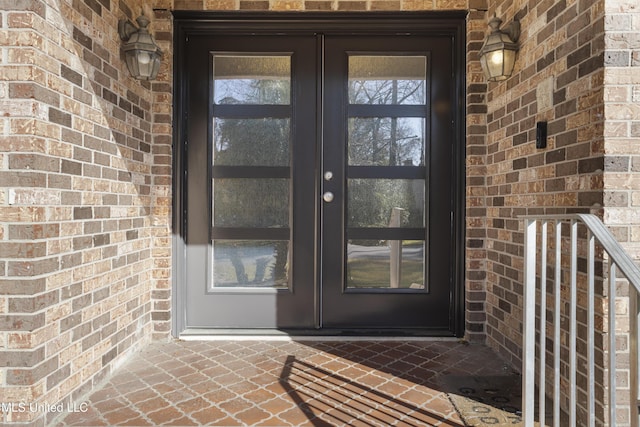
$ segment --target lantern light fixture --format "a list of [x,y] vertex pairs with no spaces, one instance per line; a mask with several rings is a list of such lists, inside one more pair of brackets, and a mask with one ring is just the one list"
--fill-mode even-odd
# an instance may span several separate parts
[[125,62],[130,73],[135,79],[142,80],[154,80],[159,72],[162,54],[162,50],[158,46],[147,28],[151,21],[143,14],[135,20],[138,24],[138,28],[129,20],[123,19],[119,21],[118,28],[118,32],[120,37],[123,42],[122,49],[125,56]]
[[515,20],[501,29],[502,20],[495,15],[489,22],[491,32],[487,37],[480,51],[480,62],[483,70],[486,76],[489,81],[502,81],[508,79],[511,75],[515,65],[516,53],[518,50],[517,42],[520,35],[520,25],[519,21]]

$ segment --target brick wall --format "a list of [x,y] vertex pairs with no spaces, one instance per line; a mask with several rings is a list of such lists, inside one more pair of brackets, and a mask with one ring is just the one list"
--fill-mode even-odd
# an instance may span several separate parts
[[[602,64],[604,31],[602,2],[551,2],[505,1],[492,3],[489,14],[497,13],[506,23],[517,17],[521,23],[520,49],[513,76],[505,82],[488,84],[487,179],[487,254],[488,260],[487,333],[491,344],[520,363],[523,254],[523,227],[518,215],[598,211],[602,206],[603,135]],[[549,134],[547,149],[535,149],[535,129],[537,121],[547,121]]]
[[[122,60],[117,25],[119,17],[135,18],[140,12],[140,2],[107,0],[91,1],[2,0],[0,10],[0,151],[0,351],[0,403],[55,403],[75,400],[110,373],[124,357],[152,336],[151,314],[162,309],[170,273],[170,138],[170,123],[158,99],[171,90],[162,86],[154,93],[150,84],[131,80]],[[45,417],[41,411],[3,411],[1,422],[31,421],[42,425]]]
[[614,232],[616,236],[636,258],[640,258],[640,228],[636,227],[640,219],[637,211],[640,204],[640,31],[640,9],[634,1],[606,1],[604,26],[606,33],[604,40],[605,47],[604,60],[604,106],[603,113],[606,121],[603,127],[605,152],[604,165],[604,220]]
[[153,184],[151,192],[152,200],[151,212],[152,230],[152,287],[151,291],[153,332],[152,337],[156,339],[167,339],[171,332],[171,270],[172,256],[171,247],[172,243],[169,231],[171,227],[172,183],[173,89],[172,60],[173,50],[173,29],[171,13],[165,10],[158,10],[148,13],[154,16],[152,31],[158,44],[163,51],[164,57],[159,75],[151,85],[152,93],[152,123],[151,132],[153,140],[152,148],[153,162],[151,177]]
[[487,27],[486,2],[477,2],[469,12],[467,28],[467,102],[466,193],[466,237],[465,260],[466,269],[465,302],[465,320],[466,336],[470,341],[485,342],[486,309],[485,305],[486,295],[487,263],[486,241],[487,237],[487,153],[487,83],[479,62],[479,51],[483,44]]
[[[640,217],[637,212],[640,205],[640,9],[635,1],[606,0],[604,8],[605,13],[604,24],[605,31],[604,44],[604,116],[605,122],[603,130],[605,155],[603,184],[604,190],[604,221],[635,259],[640,259]],[[624,333],[629,331],[623,325],[628,325],[629,305],[627,286],[620,283],[619,288],[621,292],[616,301],[616,309],[620,324],[616,340],[618,344],[615,350],[618,357],[618,369],[616,375],[618,382],[618,389],[625,397],[630,385],[629,354],[629,337]],[[616,416],[622,425],[629,425],[630,415],[629,407],[625,404],[616,406]]]

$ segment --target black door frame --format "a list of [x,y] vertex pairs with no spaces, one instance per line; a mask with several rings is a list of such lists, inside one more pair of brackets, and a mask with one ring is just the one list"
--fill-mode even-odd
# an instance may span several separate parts
[[282,13],[246,12],[208,12],[174,11],[174,87],[173,202],[173,265],[172,286],[172,335],[178,337],[186,328],[186,307],[183,297],[186,285],[185,239],[187,226],[186,219],[185,163],[186,135],[185,127],[188,111],[185,104],[186,82],[180,77],[184,71],[186,41],[190,35],[275,34],[313,34],[317,32],[329,32],[342,35],[401,34],[437,35],[450,37],[454,47],[453,64],[455,87],[453,114],[455,121],[452,131],[454,142],[452,150],[454,190],[452,197],[452,223],[453,249],[450,279],[450,288],[453,292],[449,332],[441,335],[463,336],[464,332],[464,292],[465,270],[464,248],[465,234],[465,150],[466,20],[466,12],[368,12],[350,13],[328,12]]

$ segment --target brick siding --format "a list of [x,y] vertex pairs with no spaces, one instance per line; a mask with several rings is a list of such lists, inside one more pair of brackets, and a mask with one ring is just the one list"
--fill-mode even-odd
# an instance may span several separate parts
[[[506,23],[516,17],[521,23],[520,49],[513,76],[505,82],[489,84],[487,95],[488,106],[487,119],[487,276],[487,332],[490,343],[517,362],[520,358],[523,257],[523,224],[517,215],[530,214],[551,214],[577,212],[599,212],[602,207],[603,133],[602,67],[597,65],[603,54],[603,11],[599,2],[550,2],[506,1],[493,4],[489,14],[497,13]],[[548,148],[538,150],[535,145],[535,129],[537,121],[548,121]]]
[[[171,90],[132,80],[121,58],[117,22],[120,17],[136,18],[126,3],[104,0],[93,2],[70,1],[48,2],[35,0],[13,1],[0,1],[0,49],[4,60],[0,65],[0,228],[0,363],[3,370],[0,403],[56,403],[74,401],[103,379],[132,351],[149,340],[152,334],[152,318],[163,305],[170,275],[170,252],[171,160],[170,121],[163,117],[161,97]],[[46,415],[38,411],[3,411],[1,422],[43,423]]]
[[604,70],[603,117],[606,121],[603,126],[604,143],[605,147],[603,189],[604,187],[604,219],[616,236],[636,258],[640,258],[640,230],[635,226],[638,222],[638,207],[640,203],[640,145],[637,140],[640,136],[640,9],[632,2],[613,1],[606,3],[604,23],[606,34],[604,38]]
[[[640,9],[636,3],[625,1],[606,1],[604,8],[604,72],[603,81],[604,123],[602,132],[604,136],[603,193],[604,221],[635,259],[640,259],[640,233],[638,211],[640,204],[640,42]],[[629,388],[631,372],[628,365],[630,344],[628,334],[628,328],[621,326],[616,338],[617,345],[615,350],[619,360],[616,374],[624,397]],[[620,288],[621,292],[616,301],[616,314],[619,318],[620,325],[628,325],[629,301],[627,287],[621,283]],[[625,404],[616,406],[616,416],[622,425],[630,425],[630,408]]]
[[[487,336],[489,344],[511,359],[516,367],[521,363],[523,287],[523,222],[517,216],[527,214],[553,214],[583,212],[602,214],[604,141],[603,132],[603,79],[604,19],[603,2],[560,2],[503,1],[492,3],[489,14],[497,13],[506,23],[515,18],[521,22],[520,49],[513,77],[503,83],[490,83],[488,90],[487,193]],[[548,121],[548,148],[536,149],[535,130],[537,121]],[[578,407],[580,424],[587,419],[584,407]],[[598,400],[597,417],[603,419],[602,400]],[[584,385],[578,389],[579,401],[583,402]],[[584,373],[579,371],[579,384],[583,384]],[[565,409],[567,397],[563,395],[561,402]],[[568,375],[565,365],[562,376]]]

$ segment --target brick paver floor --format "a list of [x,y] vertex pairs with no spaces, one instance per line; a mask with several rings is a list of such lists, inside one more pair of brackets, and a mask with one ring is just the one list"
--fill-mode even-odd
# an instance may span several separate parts
[[208,425],[235,426],[463,426],[459,416],[444,392],[440,380],[443,375],[494,375],[502,373],[505,365],[488,347],[448,341],[359,341],[337,342],[237,341],[174,341],[167,343],[153,343],[132,357],[100,388],[92,392],[81,407],[88,410],[68,414],[54,425],[111,426],[123,425],[134,426],[166,425],[181,426]]

